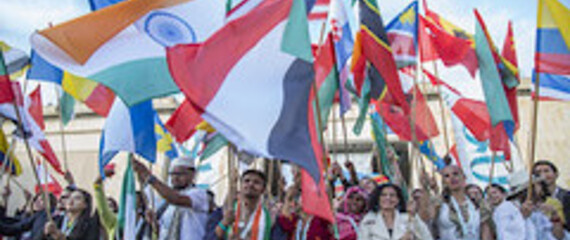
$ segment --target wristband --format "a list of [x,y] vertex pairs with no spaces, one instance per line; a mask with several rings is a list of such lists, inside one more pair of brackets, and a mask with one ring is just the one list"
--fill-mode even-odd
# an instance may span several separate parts
[[226,226],[220,221],[218,224],[218,228],[219,226],[221,230],[222,229],[224,232],[228,232],[228,227]]
[[152,175],[149,175],[149,176],[146,181],[147,184],[151,185],[155,182],[157,181],[156,177]]

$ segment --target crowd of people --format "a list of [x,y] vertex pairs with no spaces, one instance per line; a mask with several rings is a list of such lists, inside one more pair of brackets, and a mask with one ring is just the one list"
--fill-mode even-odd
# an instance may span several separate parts
[[[151,199],[145,191],[136,192],[136,229],[125,229],[119,219],[117,202],[105,194],[103,180],[100,176],[93,183],[93,195],[75,185],[70,173],[65,174],[69,184],[57,198],[51,193],[27,194],[27,201],[12,217],[6,214],[6,204],[10,195],[10,188],[4,189],[0,221],[0,234],[6,239],[55,239],[118,240],[125,239],[125,231],[134,232],[137,240],[165,239],[184,240],[216,240],[220,239],[237,240],[324,240],[329,239],[352,240],[416,239],[467,240],[490,239],[505,240],[540,240],[569,239],[570,192],[556,185],[559,169],[549,161],[537,161],[532,168],[533,179],[525,172],[516,172],[511,175],[509,190],[498,184],[491,184],[484,189],[472,184],[467,184],[465,175],[460,167],[450,164],[440,171],[441,184],[437,184],[434,176],[421,175],[421,186],[405,193],[401,178],[379,184],[369,178],[358,179],[354,165],[349,162],[345,165],[351,175],[346,179],[339,164],[332,163],[327,175],[329,182],[340,180],[346,190],[342,193],[330,191],[335,217],[332,222],[304,211],[301,198],[301,176],[296,170],[293,182],[284,190],[284,184],[278,184],[284,194],[273,195],[267,192],[269,179],[263,171],[253,169],[247,170],[234,180],[239,183],[235,194],[228,194],[222,207],[215,204],[213,192],[196,187],[194,183],[195,167],[189,158],[183,157],[172,161],[169,171],[169,182],[164,182],[153,174],[145,165],[137,160],[132,161],[133,169],[143,186],[151,187],[161,200]],[[105,175],[112,175],[106,170]]]

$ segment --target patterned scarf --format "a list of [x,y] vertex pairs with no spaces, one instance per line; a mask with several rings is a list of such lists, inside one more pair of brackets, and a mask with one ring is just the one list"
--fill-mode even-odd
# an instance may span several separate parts
[[269,239],[270,234],[271,222],[270,215],[268,211],[264,205],[263,205],[261,199],[253,214],[251,214],[249,218],[245,220],[243,227],[240,232],[240,225],[242,213],[242,203],[238,200],[235,213],[235,221],[230,234],[239,234],[240,239],[246,239],[249,235],[248,239],[255,240],[262,240]]

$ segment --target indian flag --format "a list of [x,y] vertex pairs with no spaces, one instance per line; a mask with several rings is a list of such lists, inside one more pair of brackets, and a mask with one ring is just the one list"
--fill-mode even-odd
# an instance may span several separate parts
[[132,154],[129,154],[129,161],[126,168],[123,179],[119,211],[118,218],[118,222],[119,230],[123,232],[123,239],[136,239],[136,195],[135,180],[134,175],[131,164]]
[[225,14],[225,0],[132,0],[119,3],[47,29],[34,33],[31,37],[32,48],[47,61],[71,74],[98,82],[110,88],[129,106],[152,98],[164,96],[178,92],[178,88],[170,76],[166,59],[166,48],[174,45],[196,43],[203,41],[224,24]]

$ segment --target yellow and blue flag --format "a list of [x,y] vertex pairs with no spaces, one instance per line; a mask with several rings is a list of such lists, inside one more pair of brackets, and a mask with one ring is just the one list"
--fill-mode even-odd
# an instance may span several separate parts
[[538,75],[540,88],[539,93],[540,97],[569,101],[570,99],[570,24],[570,1],[544,0],[538,0],[537,31],[535,61],[535,69],[533,79],[533,83]]
[[445,168],[445,163],[442,158],[438,155],[431,141],[427,140],[425,141],[421,141],[419,147],[420,152],[434,164],[438,170],[441,170],[444,166]]
[[417,1],[413,1],[398,15],[388,24],[386,28],[387,36],[391,46],[393,55],[397,65],[399,68],[415,64],[417,53],[417,43],[418,21],[418,5]]
[[163,124],[158,116],[158,114],[155,114],[154,121],[155,121],[155,125],[154,126],[157,143],[157,151],[162,152],[170,159],[173,159],[178,157],[178,152],[172,137]]
[[[22,173],[22,169],[20,164],[18,160],[13,154],[14,153],[8,153],[10,149],[10,147],[3,131],[0,128],[0,165],[2,170],[0,171],[5,171],[6,168],[10,167],[10,173],[13,175],[18,176]],[[8,159],[7,157],[6,159],[6,154],[10,154]],[[5,163],[4,160],[8,160]]]

